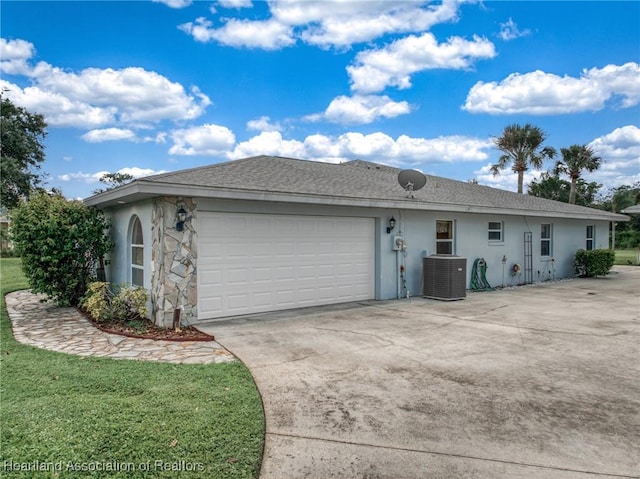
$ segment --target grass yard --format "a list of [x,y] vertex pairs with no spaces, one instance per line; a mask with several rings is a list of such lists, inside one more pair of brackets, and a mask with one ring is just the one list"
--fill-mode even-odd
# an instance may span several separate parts
[[0,308],[0,478],[84,478],[88,477],[119,478],[256,478],[259,472],[264,440],[264,418],[260,396],[249,372],[240,362],[210,365],[185,365],[80,357],[47,351],[20,344],[14,340],[4,302],[4,294],[27,287],[18,258],[0,258],[1,303]]
[[615,264],[620,265],[627,265],[631,264],[633,265],[640,266],[640,250],[636,249],[631,249],[627,250],[615,250]]

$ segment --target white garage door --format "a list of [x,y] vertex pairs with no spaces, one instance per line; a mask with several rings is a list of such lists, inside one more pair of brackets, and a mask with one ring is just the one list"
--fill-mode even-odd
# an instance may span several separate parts
[[198,275],[199,320],[237,315],[369,299],[374,298],[375,265],[374,260],[374,220],[369,218],[300,216],[252,214],[201,213],[198,218]]

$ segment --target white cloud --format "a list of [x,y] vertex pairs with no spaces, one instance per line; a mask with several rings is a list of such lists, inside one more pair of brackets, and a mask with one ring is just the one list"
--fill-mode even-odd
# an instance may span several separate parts
[[338,163],[347,159],[339,144],[331,137],[320,134],[309,135],[304,141],[305,158],[313,160],[335,163]]
[[44,115],[48,125],[53,126],[60,126],[97,127],[116,122],[116,109],[112,107],[103,107],[93,106],[84,102],[75,100],[53,91],[44,90],[37,86],[27,87],[23,89],[16,85],[0,79],[0,87],[5,93],[6,97],[16,104],[25,108],[30,111]]
[[401,135],[396,139],[380,132],[365,135],[360,133],[349,132],[340,136],[335,143],[338,148],[337,152],[346,159],[359,158],[374,161],[381,160],[388,164],[401,164],[410,163],[416,165],[424,165],[432,163],[447,163],[467,161],[484,161],[489,157],[484,150],[491,148],[493,144],[488,140],[481,140],[473,138],[458,136],[452,136],[433,138],[418,138]]
[[389,161],[398,155],[396,143],[390,136],[380,132],[373,133],[365,135],[361,133],[350,132],[340,136],[337,141],[337,145],[344,156],[353,156],[364,159],[379,158]]
[[590,142],[588,146],[592,148],[595,154],[601,157],[603,161],[600,169],[590,173],[585,173],[584,178],[588,181],[595,181],[604,185],[609,188],[625,184],[630,185],[640,181],[640,127],[633,125],[628,125],[616,129],[610,133],[597,138]]
[[162,144],[166,143],[166,139],[167,133],[163,132],[156,133],[155,135],[148,135],[140,137],[132,129],[110,128],[103,129],[97,129],[91,130],[80,137],[88,143],[100,143],[110,141],[128,141],[138,143],[158,143]]
[[247,129],[251,130],[260,131],[281,131],[282,127],[277,123],[272,123],[270,117],[266,116],[263,116],[256,119],[247,122]]
[[96,173],[89,173],[79,172],[63,174],[57,176],[58,180],[65,182],[75,181],[79,181],[88,184],[97,183],[101,177],[105,174],[110,173],[107,171],[101,171]]
[[465,69],[471,67],[476,60],[492,58],[496,55],[494,45],[486,39],[475,36],[472,41],[457,37],[451,37],[444,43],[438,43],[434,35],[429,32],[418,36],[413,35],[397,40],[381,49],[361,51],[356,57],[354,65],[346,67],[350,77],[352,90],[361,93],[372,93],[380,91],[389,86],[393,86],[403,89],[409,88],[411,84],[410,76],[415,73],[431,69]]
[[380,118],[391,118],[408,113],[412,110],[406,101],[398,102],[391,100],[388,96],[362,95],[355,95],[350,97],[346,96],[342,96],[336,97],[322,114],[317,114],[306,117],[307,120],[316,121],[323,119],[333,123],[345,124],[366,124],[371,123]]
[[172,82],[160,74],[137,67],[131,67],[118,70],[110,68],[105,69],[89,68],[82,70],[79,74],[67,72],[55,67],[39,65],[36,69],[37,81],[40,87],[49,91],[53,91],[72,99],[96,106],[113,106],[120,120],[126,123],[147,122],[154,122],[166,119],[192,119],[201,115],[206,107],[212,102],[196,88],[192,89],[191,94],[186,93],[181,84]]
[[125,167],[118,170],[117,173],[125,174],[129,174],[135,178],[139,178],[159,174],[166,173],[166,170],[155,170],[147,168],[131,167]]
[[[367,42],[388,34],[426,31],[434,25],[456,19],[460,0],[446,0],[439,4],[424,1],[396,2],[377,0],[364,2],[358,1],[322,0],[300,2],[299,0],[271,0],[269,4],[270,16],[263,20],[223,19],[224,24],[220,27],[215,27],[211,21],[203,17],[179,26],[183,30],[201,42],[215,41],[235,47],[262,48],[270,50],[283,48],[292,45],[299,39],[306,43],[319,46],[323,48],[334,47],[344,49],[355,43]],[[249,0],[225,0],[217,4],[222,7],[242,7],[250,5]]]
[[19,39],[15,40],[7,40],[0,37],[0,71],[6,74],[15,75],[28,75],[30,68],[27,61],[35,54],[35,48],[33,44],[24,40]]
[[500,32],[498,33],[498,37],[505,41],[508,41],[522,37],[530,35],[531,31],[528,29],[523,30],[519,30],[517,25],[511,17],[507,22],[500,24]]
[[198,17],[195,22],[189,22],[178,26],[181,30],[193,36],[195,40],[202,42],[216,41],[222,44],[235,47],[258,48],[269,50],[275,50],[295,44],[295,40],[292,35],[292,28],[288,26],[273,20],[257,21],[230,19],[220,28],[214,28],[211,21],[203,17]]
[[537,71],[524,74],[516,73],[510,75],[501,82],[478,82],[471,88],[463,108],[473,113],[508,114],[564,114],[577,112],[602,110],[611,101],[620,100],[620,106],[624,108],[637,105],[640,101],[640,64],[632,62],[620,66],[608,65],[601,69],[595,68],[584,70],[579,78],[567,76],[561,77],[554,74]]
[[101,129],[92,130],[82,135],[82,139],[90,143],[98,143],[108,141],[128,140],[133,141],[137,138],[135,134],[131,129],[109,128]]
[[193,22],[189,22],[179,25],[179,29],[192,36],[197,41],[206,43],[215,39],[214,29],[212,29],[213,23],[204,17],[199,17]]
[[[488,159],[487,151],[495,147],[492,140],[460,136],[445,136],[434,138],[418,138],[402,135],[395,139],[385,133],[379,132],[364,134],[357,132],[348,132],[336,137],[320,134],[309,135],[303,140],[285,139],[279,131],[269,130],[261,133],[235,145],[232,151],[225,152],[228,159],[237,159],[265,154],[301,158],[309,160],[339,162],[358,158],[398,165],[407,163],[418,164],[468,162],[484,161]],[[207,153],[206,148],[192,148],[190,154],[215,155],[223,154],[220,149],[214,152]],[[174,145],[170,153],[179,154]]]
[[[99,182],[101,177],[110,172],[105,170],[92,173],[80,172],[71,173],[60,175],[56,178],[61,181],[65,182],[76,181],[82,182],[86,184],[94,184]],[[130,174],[135,178],[139,178],[152,175],[164,173],[167,171],[165,170],[155,170],[146,168],[132,167],[125,167],[118,170],[116,173],[125,174]]]
[[159,132],[152,136],[146,136],[142,137],[141,141],[147,143],[149,142],[161,144],[165,144],[166,142],[167,133],[165,132]]
[[593,68],[584,72],[583,76],[595,83],[608,93],[608,100],[612,97],[621,97],[621,107],[625,108],[634,106],[640,103],[640,64],[634,62],[630,62],[620,66],[610,64],[601,69]]
[[223,8],[247,8],[252,7],[252,0],[218,0],[218,5]]
[[454,20],[457,15],[458,1],[445,1],[438,5],[421,2],[331,2],[313,2],[311,9],[304,4],[306,12],[300,16],[300,2],[280,2],[273,10],[275,16],[282,21],[289,21],[296,25],[304,24],[300,37],[304,42],[325,48],[330,47],[346,48],[355,43],[369,42],[386,34],[419,32],[427,30],[436,24]]
[[267,155],[274,155],[298,158],[305,158],[304,144],[296,140],[287,140],[283,139],[281,133],[277,131],[266,131],[246,141],[238,143],[232,152],[226,155],[231,159],[236,159],[266,154]]
[[401,135],[397,140],[402,158],[403,157],[419,161],[452,163],[466,161],[472,162],[477,161],[483,161],[487,159],[488,155],[485,150],[493,148],[494,144],[490,139],[481,139],[457,135],[449,136],[443,136],[431,139],[409,137],[405,135]]
[[[492,164],[488,163],[479,169],[474,171],[475,177],[479,184],[504,190],[516,192],[517,190],[518,176],[516,173],[502,174],[495,176],[492,174],[491,169]],[[534,170],[530,170],[525,172],[523,177],[524,189],[526,191],[529,184],[534,180],[539,180],[543,171]]]
[[595,139],[587,145],[593,149],[596,154],[605,158],[625,158],[640,161],[640,127],[633,125],[628,125],[616,129],[610,133]]
[[78,72],[68,71],[41,61],[34,66],[27,63],[34,52],[33,46],[27,42],[17,40],[12,42],[3,41],[3,48],[12,59],[23,61],[23,66],[19,68],[3,63],[3,72],[30,77],[32,85],[23,89],[6,81],[2,81],[3,88],[8,89],[7,96],[17,104],[44,115],[47,123],[53,126],[75,126],[80,128],[104,126],[120,122],[133,127],[165,120],[187,120],[199,117],[212,102],[195,86],[188,93],[181,84],[173,82],[158,73],[137,67],[118,69],[87,68]]
[[154,2],[158,3],[162,3],[170,7],[171,8],[179,9],[184,8],[191,5],[192,4],[192,0],[151,0]]
[[439,137],[430,139],[422,138],[414,138],[402,135],[395,139],[382,132],[375,132],[367,135],[357,132],[348,132],[336,137],[319,134],[310,135],[302,141],[284,139],[279,132],[271,131],[262,133],[246,141],[239,143],[227,156],[231,159],[235,159],[264,154],[295,157],[318,161],[339,162],[358,158],[393,165],[426,165],[431,163],[472,161],[485,161],[488,157],[486,150],[493,148],[493,143],[489,140],[458,136]]
[[235,137],[232,131],[223,126],[211,124],[206,124],[201,126],[184,129],[180,129],[173,131],[171,135],[174,144],[169,150],[169,154],[174,155],[192,156],[197,155],[209,155],[214,156],[223,154],[230,150],[235,143]]

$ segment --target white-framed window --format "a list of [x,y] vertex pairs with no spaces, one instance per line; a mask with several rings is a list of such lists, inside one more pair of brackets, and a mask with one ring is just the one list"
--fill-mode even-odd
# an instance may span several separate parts
[[454,254],[454,222],[451,220],[436,220],[436,254]]
[[590,250],[594,249],[595,243],[595,226],[593,225],[587,225],[586,228],[586,243],[585,248],[586,250]]
[[134,215],[132,223],[130,237],[131,270],[131,284],[135,286],[144,287],[144,246],[142,225],[140,219]]
[[540,255],[544,257],[552,256],[552,224],[541,224],[540,249]]
[[488,222],[488,239],[490,243],[499,243],[503,242],[503,232],[504,226],[503,222]]

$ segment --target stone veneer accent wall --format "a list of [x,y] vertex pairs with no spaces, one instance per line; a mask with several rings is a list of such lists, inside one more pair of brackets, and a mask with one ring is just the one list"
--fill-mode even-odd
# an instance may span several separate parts
[[[182,305],[182,324],[189,324],[197,320],[197,262],[196,201],[191,198],[162,197],[154,200],[152,211],[152,267],[151,290],[152,319],[158,326],[172,327],[174,310]],[[181,203],[187,212],[187,216],[182,233],[175,229],[176,210]]]

